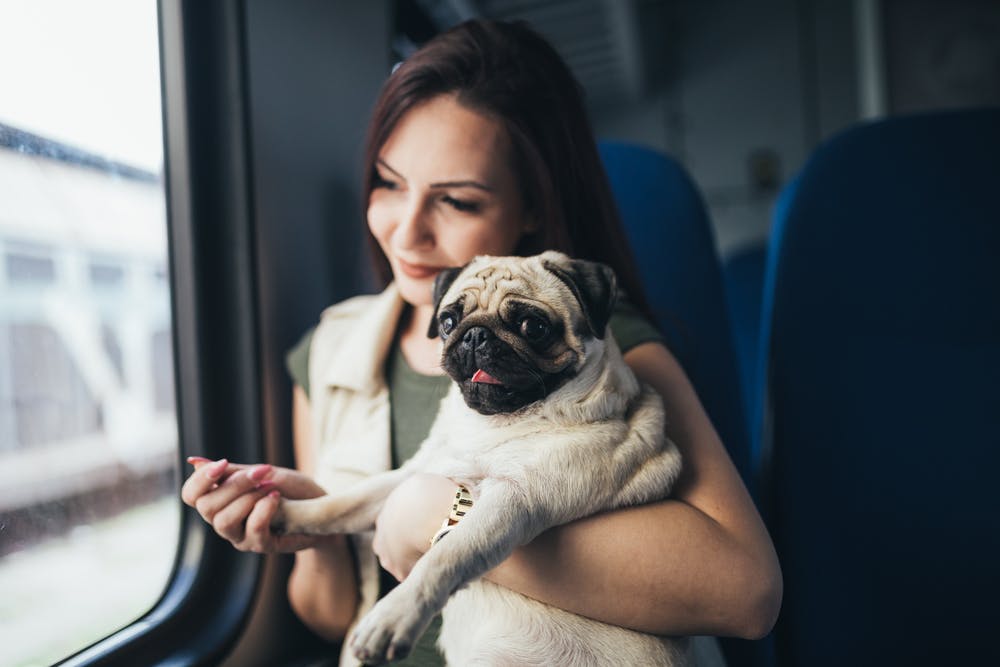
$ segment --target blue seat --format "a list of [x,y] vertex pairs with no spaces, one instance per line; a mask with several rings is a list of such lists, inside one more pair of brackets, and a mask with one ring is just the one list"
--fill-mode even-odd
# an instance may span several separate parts
[[[750,457],[754,470],[758,468],[761,453],[759,440],[763,399],[760,393],[761,382],[759,361],[765,351],[761,349],[761,312],[763,305],[764,279],[767,262],[768,246],[766,240],[749,244],[736,250],[723,261],[723,277],[726,291],[728,311],[733,334],[742,391],[744,412],[749,427]],[[771,220],[784,218],[797,184],[797,178],[792,178],[782,189],[775,202]]]
[[[753,424],[756,406],[759,402],[755,389],[758,371],[760,314],[762,304],[763,284],[766,261],[766,243],[755,243],[740,248],[724,260],[722,269],[727,301],[728,314],[734,340],[744,411],[748,424]],[[750,449],[752,458],[755,450],[752,430],[750,436]]]
[[639,274],[653,310],[672,350],[684,368],[737,467],[749,486],[751,471],[746,423],[741,404],[737,367],[729,325],[720,267],[713,234],[702,198],[686,171],[671,158],[647,148],[619,142],[600,142],[600,152],[637,265]]
[[995,636],[1000,595],[1000,503],[994,486],[1000,454],[1000,108],[902,117],[855,127],[822,144],[805,166],[785,214],[776,222],[769,254],[763,310],[767,407],[765,514],[783,566],[786,593],[774,638],[778,665],[923,665],[1000,664],[1000,643]]

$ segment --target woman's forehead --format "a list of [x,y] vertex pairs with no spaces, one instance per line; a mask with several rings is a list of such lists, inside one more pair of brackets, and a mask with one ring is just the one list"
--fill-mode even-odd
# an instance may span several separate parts
[[379,153],[379,158],[406,178],[427,178],[429,182],[443,181],[447,182],[474,179],[496,180],[506,177],[510,169],[507,132],[496,119],[463,106],[451,96],[439,96],[412,108],[399,121]]

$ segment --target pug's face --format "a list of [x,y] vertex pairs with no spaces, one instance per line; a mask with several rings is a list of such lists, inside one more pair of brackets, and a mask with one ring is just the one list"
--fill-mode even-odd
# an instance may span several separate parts
[[569,258],[555,251],[531,257],[478,257],[463,268],[443,270],[435,279],[434,294],[436,313],[429,330],[430,337],[440,336],[444,342],[442,362],[445,371],[459,385],[466,404],[484,415],[511,413],[548,397],[553,392],[577,376],[595,342],[603,339],[616,296],[615,277],[610,268],[601,264]]

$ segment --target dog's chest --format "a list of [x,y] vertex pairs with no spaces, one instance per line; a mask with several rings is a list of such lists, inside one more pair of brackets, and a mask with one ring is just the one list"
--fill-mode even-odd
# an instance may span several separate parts
[[466,406],[459,392],[453,390],[445,397],[432,429],[432,435],[422,447],[428,449],[422,469],[456,479],[478,480],[487,477],[516,477],[527,466],[532,466],[538,456],[537,443],[550,425],[538,415],[529,413],[514,419],[497,419],[480,415]]

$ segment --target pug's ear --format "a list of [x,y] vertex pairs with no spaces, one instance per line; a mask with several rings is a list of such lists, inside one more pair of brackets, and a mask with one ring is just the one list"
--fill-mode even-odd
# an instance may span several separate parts
[[617,283],[614,271],[607,265],[597,262],[570,259],[562,262],[543,260],[543,266],[558,277],[572,292],[580,304],[592,334],[599,339],[603,339],[617,299]]
[[443,298],[448,289],[454,281],[456,277],[460,274],[464,267],[447,268],[440,271],[435,278],[433,286],[432,296],[434,307],[434,314],[431,319],[427,335],[430,338],[437,338],[439,334],[438,327],[438,323],[436,314]]

